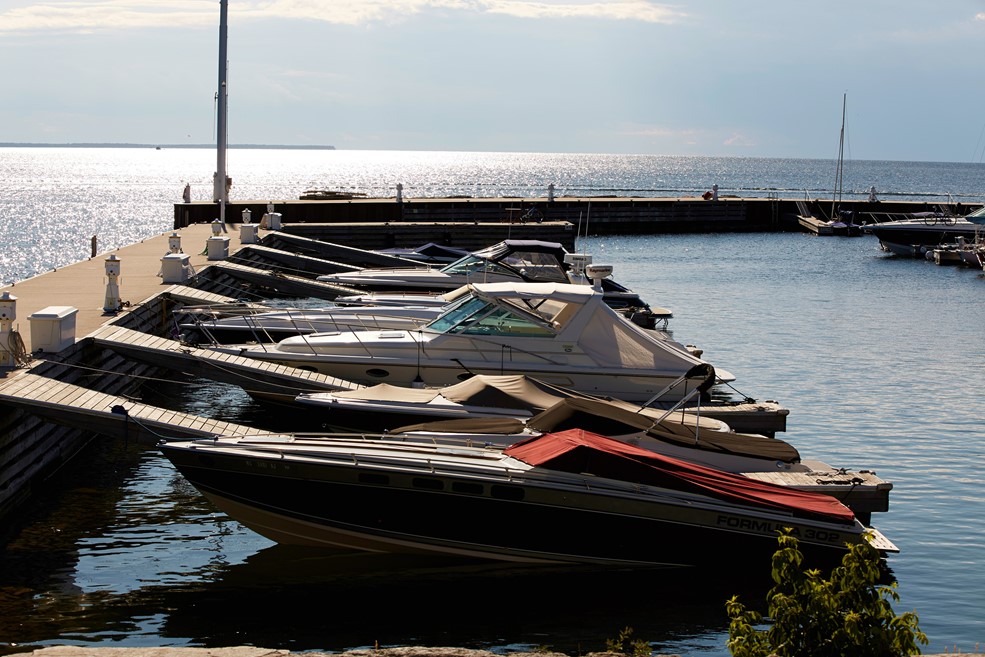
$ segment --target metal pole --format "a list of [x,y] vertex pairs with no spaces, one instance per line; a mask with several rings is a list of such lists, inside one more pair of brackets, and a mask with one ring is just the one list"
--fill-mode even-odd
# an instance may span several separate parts
[[226,168],[227,128],[227,75],[228,69],[227,46],[227,26],[228,0],[220,0],[219,52],[218,65],[218,86],[217,125],[217,158],[216,175],[219,188],[220,221],[225,225],[225,213],[227,201]]

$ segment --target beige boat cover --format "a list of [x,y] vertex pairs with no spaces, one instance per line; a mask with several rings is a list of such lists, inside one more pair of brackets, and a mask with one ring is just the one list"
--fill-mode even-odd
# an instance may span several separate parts
[[[513,419],[486,418],[441,420],[400,427],[390,433],[401,433],[417,431],[488,434],[518,434],[525,428],[545,433],[579,429],[608,436],[615,436],[643,432],[654,439],[702,450],[761,458],[791,463],[800,462],[800,456],[796,448],[782,440],[755,434],[715,431],[709,425],[719,426],[721,422],[687,413],[676,412],[658,424],[663,412],[656,409],[643,409],[621,401],[595,399],[581,397],[567,397],[525,422]],[[698,423],[697,438],[695,428]]]
[[417,389],[385,384],[380,384],[361,389],[331,393],[332,397],[371,400],[416,403],[428,403],[440,397],[463,405],[520,409],[535,413],[551,407],[566,396],[553,387],[522,375],[476,375],[460,383],[440,388]]

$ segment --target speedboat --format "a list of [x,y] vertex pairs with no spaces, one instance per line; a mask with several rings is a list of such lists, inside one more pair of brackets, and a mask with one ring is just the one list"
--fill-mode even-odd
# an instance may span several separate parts
[[612,566],[675,566],[745,562],[767,563],[776,548],[777,533],[786,530],[796,536],[809,563],[837,562],[849,546],[866,540],[884,553],[899,551],[883,534],[862,524],[849,508],[831,496],[791,489],[675,459],[581,429],[543,434],[505,448],[354,436],[346,438],[303,435],[231,436],[161,443],[160,450],[188,480],[223,512],[260,534],[279,543],[388,552],[413,552],[465,556],[511,562],[589,564]]
[[965,216],[959,216],[938,212],[913,213],[904,219],[874,223],[866,229],[878,238],[882,250],[898,255],[912,257],[926,257],[927,252],[932,250],[943,244],[953,244],[959,236],[971,242],[975,239],[976,231],[985,220],[985,207]]
[[[287,338],[274,345],[243,345],[217,349],[242,356],[313,370],[360,384],[371,385],[383,382],[401,386],[447,386],[479,374],[526,374],[542,381],[597,396],[607,396],[630,401],[645,401],[659,394],[664,402],[678,401],[693,387],[690,380],[678,381],[697,366],[709,365],[683,346],[658,331],[647,330],[631,322],[604,302],[604,293],[592,286],[555,283],[499,283],[469,285],[467,294],[448,306],[434,321],[414,330],[350,331],[318,333]],[[734,381],[732,374],[718,370],[720,382]],[[673,382],[674,390],[663,390]]]
[[[479,374],[459,383],[439,388],[404,387],[383,383],[348,390],[309,392],[296,395],[294,402],[317,414],[323,425],[338,430],[392,430],[403,425],[454,419],[461,420],[480,418],[508,418],[525,421],[566,399],[573,398],[595,400],[607,406],[618,406],[644,418],[653,412],[649,405],[631,405],[616,399],[592,397],[568,388],[552,385],[525,375],[485,375]],[[785,428],[785,418],[789,411],[774,401],[722,399],[704,399],[699,385],[692,391],[698,401],[684,400],[675,404],[682,412],[701,419],[700,429],[710,431],[732,430],[773,436]],[[714,369],[709,366],[707,380],[712,386],[716,378]],[[689,371],[690,378],[696,378],[696,373]],[[667,412],[661,407],[660,416]]]
[[505,240],[487,248],[468,254],[438,269],[427,266],[415,267],[379,268],[364,269],[360,271],[319,276],[317,280],[341,284],[373,291],[411,291],[438,292],[451,290],[470,283],[512,281],[569,282],[564,261],[567,252],[560,243],[531,240]]
[[377,307],[337,306],[310,308],[299,308],[265,309],[249,313],[243,312],[222,316],[214,312],[189,313],[183,308],[180,312],[184,319],[179,325],[184,341],[194,343],[207,342],[220,344],[234,342],[241,343],[249,341],[271,343],[293,336],[332,331],[401,329],[412,330],[435,319],[442,311],[442,305],[398,306]]
[[[611,267],[603,266],[592,269],[592,257],[587,254],[568,253],[560,243],[531,240],[505,240],[486,248],[469,254],[440,268],[423,267],[413,268],[376,268],[318,276],[317,280],[364,290],[368,293],[405,294],[440,294],[472,283],[517,282],[543,282],[591,284],[597,279],[605,293],[607,302],[615,308],[633,311],[642,317],[646,310],[655,316],[649,321],[665,320],[673,314],[662,308],[651,309],[637,294],[609,278],[612,272]],[[363,302],[375,304],[375,299],[361,295],[343,295],[350,297],[362,298]],[[600,276],[592,276],[596,271],[603,272]]]

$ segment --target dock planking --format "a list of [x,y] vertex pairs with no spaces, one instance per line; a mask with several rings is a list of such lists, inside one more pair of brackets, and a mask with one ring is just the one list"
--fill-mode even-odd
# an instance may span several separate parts
[[[128,433],[132,437],[148,444],[156,444],[164,436],[183,439],[233,433],[237,434],[262,435],[270,433],[260,429],[147,405],[122,397],[107,394],[31,373],[24,373],[19,376],[0,382],[0,404],[30,408],[33,413],[43,416],[61,425],[73,426],[83,430],[93,430],[110,435]],[[125,409],[125,415],[112,409]]]
[[240,386],[251,393],[284,395],[297,394],[303,391],[324,391],[351,390],[362,386],[337,378],[310,371],[188,345],[172,340],[117,326],[107,326],[93,333],[90,337],[95,344],[153,365],[175,369]]

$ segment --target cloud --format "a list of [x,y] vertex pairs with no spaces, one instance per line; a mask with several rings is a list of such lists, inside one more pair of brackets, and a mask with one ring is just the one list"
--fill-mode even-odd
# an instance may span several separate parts
[[685,18],[686,14],[670,6],[654,4],[645,0],[631,0],[612,2],[599,2],[579,4],[569,3],[527,2],[520,0],[491,0],[482,4],[484,12],[510,15],[525,18],[596,18],[616,20],[631,20],[655,23],[673,23]]
[[[251,2],[238,0],[229,4],[230,20],[265,20],[276,19],[317,21],[348,25],[395,21],[431,10],[454,11],[479,15],[496,14],[525,19],[591,18],[613,20],[629,20],[653,23],[675,23],[687,17],[685,13],[671,5],[656,4],[647,0],[624,0],[585,2],[565,2],[514,0],[255,0]],[[218,4],[212,0],[49,0],[44,2],[0,11],[0,33],[90,33],[148,28],[213,27],[218,19]]]
[[82,0],[61,2],[57,1],[14,8],[0,12],[0,33],[28,32],[63,33],[87,33],[125,30],[150,27],[178,27],[215,25],[218,13],[214,3],[207,0],[170,0],[156,4],[149,0]]
[[734,133],[723,141],[723,145],[727,146],[744,147],[752,147],[756,145],[755,141],[739,133]]

